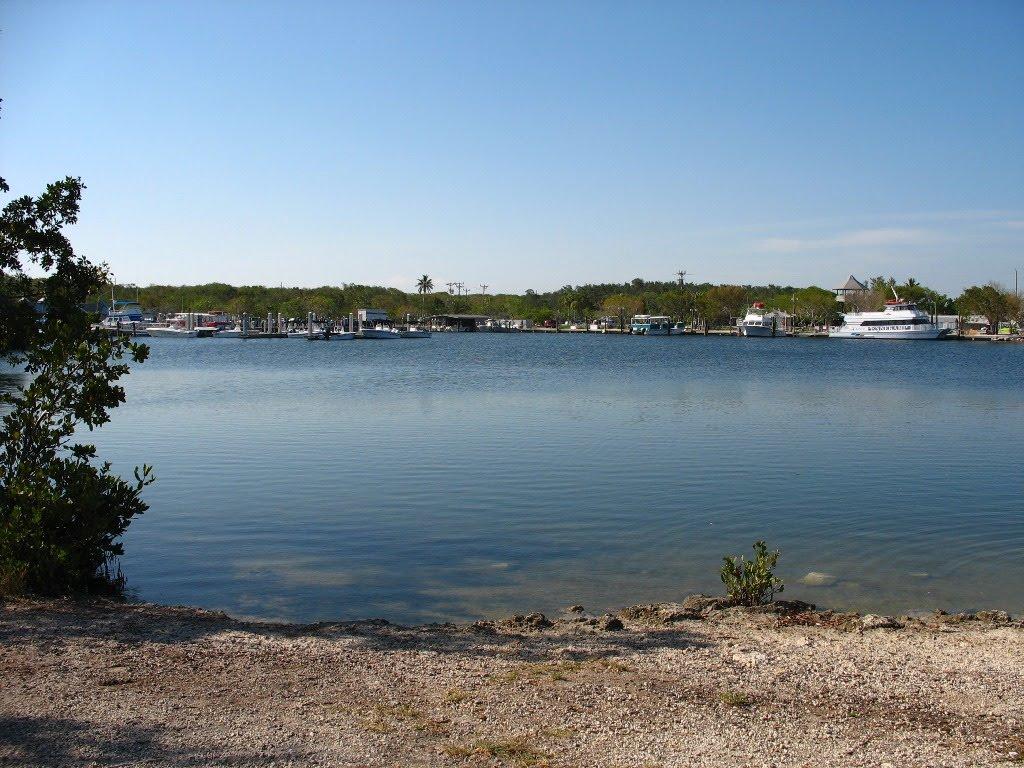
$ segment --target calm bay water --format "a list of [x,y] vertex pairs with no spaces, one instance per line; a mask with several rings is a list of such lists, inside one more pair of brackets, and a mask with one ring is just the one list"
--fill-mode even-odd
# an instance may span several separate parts
[[[540,335],[447,334],[424,340],[337,342],[152,339],[152,357],[125,381],[129,400],[93,438],[124,474],[143,461],[154,465],[158,481],[145,492],[151,507],[128,531],[123,565],[132,588],[143,600],[201,605],[247,616],[309,620],[384,616],[397,621],[459,620],[534,610],[553,612],[576,601],[595,611],[720,589],[717,572],[722,554],[746,552],[758,537],[781,549],[787,595],[834,607],[889,612],[921,609],[1024,608],[1024,346],[978,343]],[[806,586],[798,580],[812,570],[835,578],[826,586]]]

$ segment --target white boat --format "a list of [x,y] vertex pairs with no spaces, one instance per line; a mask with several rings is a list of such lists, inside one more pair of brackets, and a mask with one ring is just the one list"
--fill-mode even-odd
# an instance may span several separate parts
[[400,332],[393,328],[381,325],[378,325],[372,328],[362,328],[358,334],[359,338],[366,339],[396,339],[401,338]]
[[143,336],[147,335],[147,331],[148,323],[140,320],[134,319],[134,315],[124,312],[111,312],[98,323],[92,326],[93,329],[117,333],[124,335]]
[[244,332],[240,326],[236,326],[233,328],[225,328],[218,331],[215,335],[216,338],[241,338]]
[[670,327],[669,334],[672,335],[682,335],[686,333],[686,326],[685,322],[677,322]]
[[917,308],[915,303],[901,300],[897,297],[893,300],[887,301],[884,310],[880,312],[874,311],[844,314],[844,323],[839,327],[831,329],[828,335],[833,338],[861,338],[907,340],[923,339],[927,340],[938,339],[947,334],[947,329],[936,324],[927,313]]
[[132,313],[120,311],[110,311],[101,321],[99,325],[106,328],[127,327],[134,325],[137,327],[141,327],[145,325],[139,316]]
[[756,301],[749,309],[745,316],[738,324],[739,331],[742,336],[753,337],[772,337],[777,335],[777,321],[773,314],[765,314],[765,303]]
[[604,316],[595,320],[588,325],[588,330],[594,332],[606,332],[610,330],[620,330],[620,318],[615,316]]
[[222,314],[185,312],[172,315],[164,322],[149,327],[156,329],[158,333],[150,333],[154,336],[177,337],[211,337],[217,334],[226,323],[219,323],[215,318],[224,318]]
[[630,328],[632,333],[639,335],[657,336],[662,335],[670,335],[671,321],[669,317],[665,316],[636,315],[631,319]]
[[313,330],[305,330],[301,331],[292,331],[287,333],[287,338],[323,339],[325,335],[323,331]]
[[489,319],[481,323],[478,323],[476,329],[479,332],[504,333],[510,333],[513,329],[509,321]]
[[352,331],[332,331],[327,338],[337,340],[354,340],[356,337],[356,333]]
[[189,329],[172,326],[166,325],[151,325],[146,329],[150,336],[155,337],[188,338],[196,338],[200,332],[196,329]]
[[432,333],[428,330],[420,328],[417,326],[411,326],[400,331],[401,338],[430,338]]

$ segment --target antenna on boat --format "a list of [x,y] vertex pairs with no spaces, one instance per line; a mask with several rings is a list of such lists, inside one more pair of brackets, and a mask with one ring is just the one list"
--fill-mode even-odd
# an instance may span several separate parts
[[895,300],[898,302],[900,301],[900,297],[898,295],[895,290],[895,286],[894,285],[890,285],[890,287],[894,295]]

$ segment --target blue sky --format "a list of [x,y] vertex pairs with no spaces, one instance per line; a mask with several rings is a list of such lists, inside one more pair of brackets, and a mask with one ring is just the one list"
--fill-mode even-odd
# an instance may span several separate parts
[[38,192],[47,181],[73,173],[89,185],[74,241],[87,256],[108,262],[121,282],[318,285],[357,281],[411,289],[417,275],[491,285],[490,292],[552,289],[567,283],[670,278],[683,268],[697,281],[834,285],[853,274],[911,276],[947,291],[991,279],[1010,284],[1024,262],[1024,2],[855,2],[461,3],[0,2],[0,171],[16,193]]

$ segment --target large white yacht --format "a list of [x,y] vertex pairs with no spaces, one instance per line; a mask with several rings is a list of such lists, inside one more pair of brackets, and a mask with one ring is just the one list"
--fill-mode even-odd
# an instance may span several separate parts
[[738,324],[740,334],[749,337],[771,337],[776,335],[776,316],[765,313],[765,303],[756,301],[748,310],[746,315]]
[[858,312],[845,314],[843,323],[840,327],[831,329],[828,336],[835,338],[861,338],[906,340],[919,339],[937,339],[946,334],[947,330],[935,323],[927,313],[919,309],[915,303],[899,299],[894,290],[895,299],[887,301],[883,311]]

